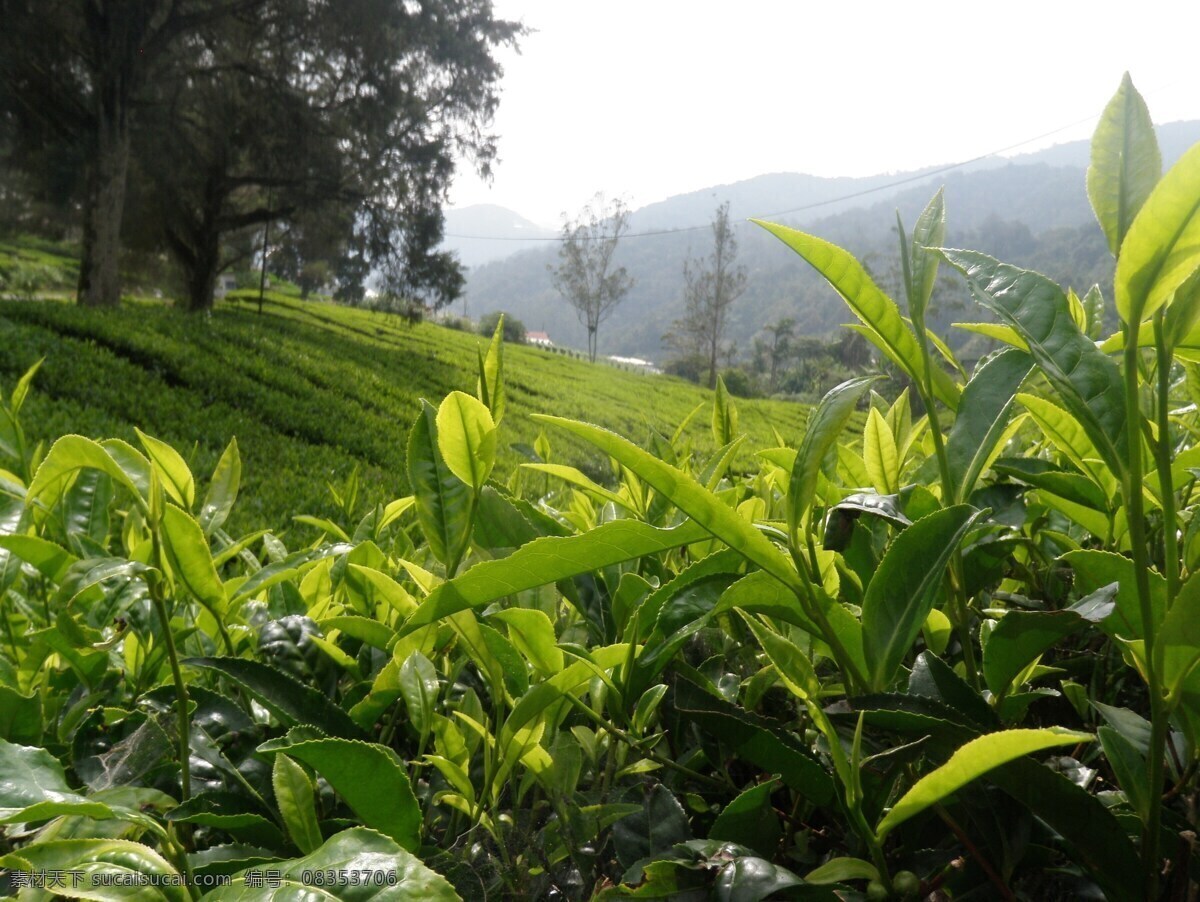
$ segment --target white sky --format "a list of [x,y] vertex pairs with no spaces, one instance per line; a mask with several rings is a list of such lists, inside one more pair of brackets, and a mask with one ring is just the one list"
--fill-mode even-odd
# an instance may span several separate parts
[[501,105],[494,123],[501,156],[489,188],[465,166],[451,192],[452,206],[498,203],[542,224],[557,228],[563,212],[575,213],[597,190],[626,198],[634,208],[680,193],[778,171],[859,176],[959,161],[1024,141],[1085,119],[1089,121],[1020,147],[1020,152],[1090,136],[1097,115],[1129,69],[1156,122],[1200,118],[1200,4],[1192,0],[1094,0],[867,2],[660,0],[494,0],[496,14],[537,29],[523,39],[520,55],[505,52]]

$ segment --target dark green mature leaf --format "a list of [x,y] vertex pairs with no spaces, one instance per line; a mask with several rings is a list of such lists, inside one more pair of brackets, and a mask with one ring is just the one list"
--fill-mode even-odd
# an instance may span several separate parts
[[269,750],[280,751],[308,765],[324,777],[368,827],[378,830],[408,850],[416,850],[420,840],[421,812],[402,762],[390,748],[377,744],[334,738],[325,738],[281,746],[274,742]]
[[633,863],[666,851],[676,844],[690,839],[692,835],[685,812],[671,792],[661,784],[656,784],[648,794],[643,809],[616,822],[613,826],[613,843],[618,859],[624,867],[630,867]]
[[[124,902],[133,898],[140,902],[187,902],[189,897],[181,876],[163,857],[146,845],[121,839],[70,839],[31,844],[0,859],[0,868],[46,873],[52,871],[66,875],[63,887],[56,888],[66,895],[105,902]],[[78,888],[72,888],[72,872],[80,873]],[[96,879],[103,874],[109,879],[105,881]],[[121,880],[128,881],[128,885],[121,885]]]
[[236,682],[252,695],[286,725],[313,724],[331,735],[349,738],[362,738],[364,734],[354,722],[323,693],[268,665],[245,659],[222,657],[196,657],[183,660],[184,665],[211,669],[223,674]]
[[416,500],[417,517],[430,549],[438,560],[445,564],[458,559],[470,538],[472,489],[449,470],[438,449],[436,411],[428,402],[422,401],[422,408],[410,432],[407,449],[407,476]]
[[1117,257],[1130,226],[1161,176],[1162,161],[1150,114],[1143,99],[1132,83],[1129,74],[1125,73],[1118,91],[1105,108],[1091,141],[1091,161],[1087,173],[1087,192],[1094,212],[1106,236],[1111,253]]
[[982,514],[968,505],[956,505],[921,518],[897,536],[887,550],[865,594],[862,614],[864,651],[869,671],[870,685],[877,690],[885,688],[891,681],[935,603],[950,558],[968,530]]
[[33,745],[41,742],[43,725],[43,712],[41,695],[35,694],[27,696],[8,686],[0,685],[0,739],[20,745]]
[[1105,754],[1120,786],[1134,810],[1144,822],[1148,816],[1150,807],[1150,788],[1147,781],[1147,763],[1144,754],[1119,732],[1109,726],[1100,726],[1097,732]]
[[[759,220],[751,220],[769,231],[795,251],[820,273],[838,293],[886,351],[919,384],[925,383],[925,367],[918,343],[894,301],[881,291],[860,263],[848,252],[828,242],[788,227]],[[940,370],[935,369],[934,390],[939,399],[953,409],[958,407],[959,393],[957,385]]]
[[1116,365],[1073,323],[1065,293],[1053,281],[1040,274],[1004,264],[980,252],[942,249],[943,257],[966,277],[975,298],[1019,333],[1027,343],[1030,355],[1058,393],[1067,409],[1079,422],[1114,474],[1122,472],[1129,439],[1126,428],[1122,378]]
[[782,827],[771,803],[771,793],[780,787],[779,781],[772,779],[744,791],[726,805],[710,829],[708,836],[712,839],[732,841],[748,847],[768,858],[774,857],[782,832]]
[[88,799],[68,787],[62,765],[45,749],[18,745],[0,739],[0,822],[36,821],[63,814],[74,814],[100,818],[112,817],[113,813],[109,806]]
[[812,506],[822,462],[831,447],[835,445],[863,395],[879,377],[859,377],[840,384],[826,394],[808,419],[805,435],[792,468],[787,500],[789,535],[795,536],[801,520]]
[[834,794],[834,784],[831,776],[803,745],[782,727],[714,696],[684,677],[678,677],[674,683],[673,706],[686,721],[695,723],[703,730],[718,738],[741,758],[761,768],[765,773],[778,774],[784,783],[819,805],[829,804]]
[[1015,729],[986,734],[961,746],[947,762],[922,778],[895,804],[879,823],[876,831],[881,839],[897,826],[986,773],[1016,758],[1041,750],[1057,746],[1091,741],[1095,738],[1090,734],[1057,727],[1036,729]]
[[993,453],[1008,424],[1017,391],[1033,366],[1032,357],[1012,347],[1003,351],[986,361],[975,373],[965,388],[958,414],[946,442],[946,453],[954,501],[961,502],[968,498]]
[[1115,289],[1117,309],[1125,323],[1140,323],[1170,301],[1176,290],[1188,280],[1200,264],[1200,144],[1186,152],[1160,180],[1134,220],[1121,246],[1116,268]]
[[[327,899],[342,902],[457,902],[460,898],[447,881],[389,838],[371,829],[356,827],[337,833],[310,855],[303,858],[270,864],[270,870],[279,872],[281,886],[265,887],[259,884],[264,869],[260,866],[235,874],[230,884],[209,892],[201,902],[295,902],[302,899]],[[311,875],[317,873],[354,873],[371,873],[371,881],[357,885],[334,880],[335,885],[315,888]],[[248,881],[248,874],[257,870],[258,880]],[[379,885],[373,877],[378,872],[383,885]]]
[[798,590],[802,588],[801,578],[786,556],[775,547],[759,530],[688,475],[656,458],[614,433],[600,427],[557,417],[534,415],[535,420],[557,426],[582,438],[612,457],[667,498],[684,513],[709,532],[788,586]]
[[979,728],[987,730],[1000,728],[1000,722],[994,711],[976,691],[944,661],[931,651],[927,650],[918,655],[909,678],[908,692],[913,695],[921,695],[940,700]]
[[1088,625],[1102,621],[1114,610],[1118,585],[1113,584],[1101,588],[1081,601],[1078,608],[1058,611],[1031,611],[1009,610],[998,622],[990,634],[983,656],[983,672],[989,689],[994,693],[1002,693],[1008,690],[1013,679],[1036,658],[1067,636]]
[[[1075,585],[1078,591],[1090,595],[1105,587],[1115,583],[1119,586],[1115,598],[1116,609],[1113,616],[1102,622],[1102,627],[1107,633],[1129,639],[1139,639],[1144,637],[1140,605],[1138,601],[1133,561],[1125,556],[1109,552],[1088,549],[1070,552],[1059,558],[1075,570]],[[1166,612],[1167,600],[1166,581],[1162,575],[1152,570],[1148,574],[1152,615],[1160,624]]]
[[469,608],[478,607],[515,593],[706,539],[709,534],[696,524],[689,523],[670,529],[659,529],[637,521],[616,520],[577,536],[541,538],[522,547],[506,558],[478,563],[457,577],[436,587],[404,625],[400,635],[406,635],[423,626]]

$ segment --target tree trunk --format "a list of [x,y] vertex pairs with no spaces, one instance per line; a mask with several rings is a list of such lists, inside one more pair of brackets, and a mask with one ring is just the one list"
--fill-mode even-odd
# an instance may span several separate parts
[[202,312],[212,309],[220,259],[219,236],[214,230],[211,234],[202,235],[193,250],[192,258],[185,263],[188,293],[188,302],[187,309],[191,312]]
[[96,143],[87,178],[87,192],[83,209],[82,250],[77,297],[80,305],[92,307],[116,307],[120,301],[120,279],[119,270],[120,238],[130,147],[130,131],[124,102],[111,96],[107,101],[98,102]]

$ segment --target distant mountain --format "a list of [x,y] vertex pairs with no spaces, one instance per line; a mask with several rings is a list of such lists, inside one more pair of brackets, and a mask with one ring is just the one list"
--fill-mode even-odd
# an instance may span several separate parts
[[538,225],[509,209],[497,205],[481,204],[446,211],[443,249],[457,252],[460,260],[468,267],[474,267],[509,256],[519,251],[539,247],[539,239],[553,238],[557,232]]
[[[619,246],[616,262],[627,267],[636,285],[599,332],[600,352],[663,360],[662,336],[682,313],[682,270],[685,259],[709,253],[708,222],[719,203],[729,201],[738,226],[739,260],[750,274],[745,295],[731,308],[729,336],[745,351],[765,324],[790,315],[805,334],[827,334],[850,317],[843,304],[816,274],[776,239],[744,220],[749,217],[767,218],[803,228],[856,252],[885,287],[895,283],[895,217],[897,209],[909,227],[938,186],[944,186],[948,216],[947,244],[977,248],[1007,261],[1038,270],[1083,290],[1095,283],[1111,286],[1112,262],[1086,196],[1084,173],[1088,160],[1087,142],[1076,142],[1006,159],[991,158],[943,173],[936,169],[858,179],[828,179],[796,174],[773,174],[677,196],[633,212],[630,237]],[[556,263],[557,246],[549,242],[476,268],[468,274],[467,305],[473,316],[504,309],[535,329],[544,329],[556,343],[583,347],[587,338],[573,311],[552,288],[547,266]],[[943,330],[952,320],[979,319],[958,283],[946,278],[933,320]],[[1166,167],[1200,138],[1200,122],[1180,122],[1158,127]]]

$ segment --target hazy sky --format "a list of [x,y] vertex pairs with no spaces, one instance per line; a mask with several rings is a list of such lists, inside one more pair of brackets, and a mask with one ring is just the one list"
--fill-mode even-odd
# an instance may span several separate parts
[[1019,148],[1025,150],[1089,136],[1100,111],[1129,69],[1156,122],[1200,118],[1200,5],[1193,0],[1125,2],[927,0],[923,3],[669,0],[494,0],[497,16],[521,20],[534,31],[523,39],[520,54],[505,52],[501,105],[494,124],[501,156],[489,188],[469,171],[461,172],[451,194],[452,204],[498,203],[555,228],[599,190],[625,197],[635,208],[683,192],[782,170],[827,176],[872,174],[964,160],[1087,120]]

